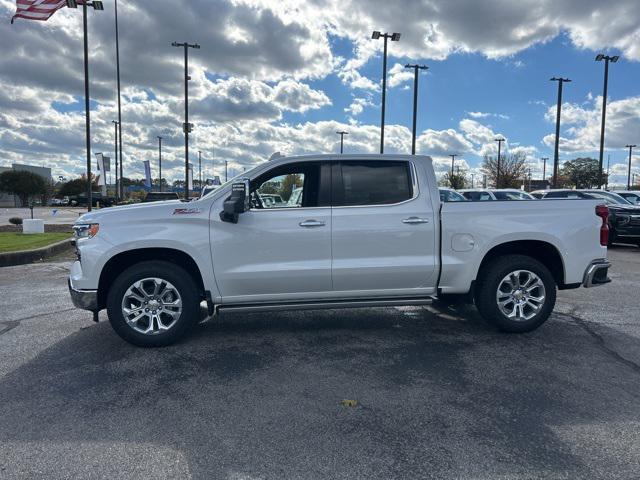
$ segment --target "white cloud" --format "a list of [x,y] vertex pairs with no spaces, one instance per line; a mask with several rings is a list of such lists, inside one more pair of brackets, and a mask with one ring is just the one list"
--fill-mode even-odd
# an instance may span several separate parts
[[413,70],[409,70],[399,63],[395,63],[388,73],[388,87],[393,88],[399,86],[406,82],[412,81],[414,77]]

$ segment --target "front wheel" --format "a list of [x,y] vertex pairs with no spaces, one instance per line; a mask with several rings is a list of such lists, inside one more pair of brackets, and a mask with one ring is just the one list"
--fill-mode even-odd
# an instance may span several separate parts
[[538,261],[530,257],[522,255],[507,255],[492,261],[479,272],[475,292],[475,304],[483,318],[495,325],[501,330],[507,332],[527,332],[535,329],[547,320],[554,308],[556,299],[556,283],[548,268]]
[[148,261],[133,265],[118,276],[109,291],[107,299],[107,310],[110,323],[118,335],[127,341],[137,346],[150,347],[168,346],[180,339],[199,318],[197,287],[189,274],[180,267],[168,262],[160,261]]

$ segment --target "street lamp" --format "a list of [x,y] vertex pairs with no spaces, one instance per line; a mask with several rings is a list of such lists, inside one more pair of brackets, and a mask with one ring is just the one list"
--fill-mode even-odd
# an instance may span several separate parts
[[348,132],[346,131],[338,131],[335,133],[340,135],[340,154],[344,153],[343,152],[343,145],[344,135],[348,135]]
[[557,112],[556,115],[556,129],[555,138],[554,157],[553,174],[552,187],[556,189],[559,164],[559,146],[560,128],[560,124],[562,100],[563,84],[566,82],[571,82],[571,80],[567,78],[558,77],[554,77],[549,80],[552,81],[557,81],[558,83]]
[[[117,84],[118,110],[119,149],[120,161],[120,179],[122,179],[123,168],[122,165],[122,126],[121,103],[120,65],[119,52],[119,41],[118,18],[117,0],[114,1],[115,15],[115,27],[116,49],[116,62]],[[122,186],[121,184],[117,196],[118,198],[122,198]],[[118,174],[117,166],[119,161],[116,157],[116,179]],[[117,180],[116,185],[117,187]]]
[[455,157],[459,155],[457,154],[449,154],[452,160],[451,161],[451,175],[455,174],[454,173],[454,167]]
[[162,141],[163,137],[161,136],[157,136],[158,140],[158,150],[159,172],[159,182],[160,186],[159,191],[161,192],[163,191],[162,176]]
[[498,151],[497,162],[496,183],[496,188],[500,188],[499,185],[500,168],[501,154],[501,146],[502,142],[506,142],[504,138],[495,138],[494,141],[498,142]]
[[393,34],[385,33],[383,34],[379,31],[373,31],[371,38],[375,40],[382,38],[384,39],[383,60],[382,91],[381,120],[380,152],[380,154],[384,153],[384,135],[385,113],[386,90],[387,60],[387,43],[389,38],[393,41],[399,41],[401,34],[399,33],[391,33]]
[[88,45],[87,16],[87,7],[90,6],[96,11],[100,11],[104,10],[103,1],[87,1],[67,0],[67,6],[70,8],[77,8],[79,2],[82,6],[83,14],[84,59],[85,109],[86,152],[87,174],[87,199],[88,211],[92,211],[91,167],[91,150],[90,127],[90,108],[89,85]]
[[543,160],[543,172],[542,179],[543,181],[546,180],[546,163],[548,159],[548,157],[541,157],[541,160]]
[[638,145],[632,144],[634,145],[628,145],[624,146],[629,149],[628,169],[627,190],[630,190],[631,184],[631,171],[632,153],[632,149],[636,147]]
[[608,83],[608,76],[609,62],[615,63],[619,60],[619,56],[610,56],[602,54],[598,54],[595,59],[597,61],[605,61],[603,94],[602,105],[602,113],[601,128],[600,141],[599,160],[598,183],[598,187],[602,188],[603,166],[604,138],[605,136],[606,110]]
[[119,199],[119,194],[118,171],[118,133],[119,121],[111,120],[114,125],[114,154],[115,170],[115,196],[117,202]]
[[408,64],[404,68],[410,68],[414,69],[414,80],[413,113],[412,140],[412,155],[415,155],[416,148],[417,108],[418,84],[418,70],[427,70],[428,66],[415,64],[414,65]]
[[188,74],[188,48],[200,49],[200,45],[195,44],[172,42],[172,47],[180,47],[184,49],[184,76],[185,98],[185,120],[183,124],[183,131],[185,135],[185,200],[189,201],[189,156],[188,152],[189,148],[189,133],[192,131],[193,125],[189,123],[188,116],[188,82],[191,78]]

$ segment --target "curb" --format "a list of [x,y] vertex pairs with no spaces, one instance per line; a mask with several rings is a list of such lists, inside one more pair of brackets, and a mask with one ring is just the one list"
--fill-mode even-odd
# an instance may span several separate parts
[[71,238],[36,249],[10,252],[0,253],[0,267],[11,266],[26,264],[44,260],[45,258],[59,253],[67,249],[72,247]]

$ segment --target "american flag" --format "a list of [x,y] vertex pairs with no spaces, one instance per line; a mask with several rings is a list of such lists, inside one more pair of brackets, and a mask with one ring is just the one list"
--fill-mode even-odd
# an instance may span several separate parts
[[11,20],[12,24],[16,18],[45,21],[49,19],[56,11],[66,5],[66,0],[16,0],[16,5],[17,9],[15,14]]

